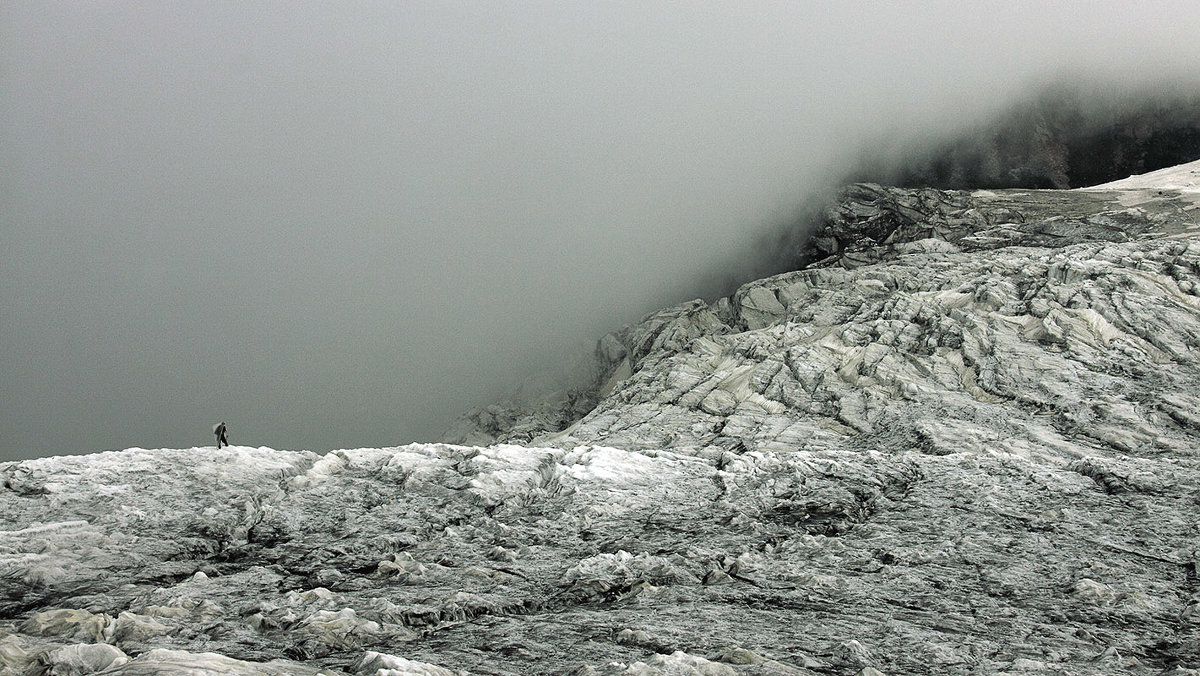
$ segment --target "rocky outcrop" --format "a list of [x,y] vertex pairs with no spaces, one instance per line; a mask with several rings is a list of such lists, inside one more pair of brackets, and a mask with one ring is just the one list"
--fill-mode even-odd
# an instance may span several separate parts
[[[696,301],[658,312],[599,341],[593,405],[562,429],[538,431],[536,414],[493,415],[488,436],[531,436],[527,443],[478,446],[431,444],[314,454],[259,448],[126,451],[0,464],[0,673],[440,674],[1189,674],[1200,668],[1200,362],[1200,200],[1178,176],[1152,185],[1124,184],[1093,191],[938,192],[855,186],[831,213],[843,226],[821,232],[810,267],[753,282],[714,304]],[[533,412],[550,421],[569,397]]]

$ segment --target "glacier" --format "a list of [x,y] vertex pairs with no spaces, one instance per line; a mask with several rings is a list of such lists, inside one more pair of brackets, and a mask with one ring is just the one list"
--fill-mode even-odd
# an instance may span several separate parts
[[668,307],[599,340],[590,384],[535,405],[499,405],[471,412],[439,443],[317,453],[248,447],[128,450],[0,464],[0,674],[353,674],[367,676],[469,674],[1198,674],[1200,663],[1200,161],[1087,189],[952,191],[853,184],[838,196],[804,254],[804,268],[748,283],[727,298]]

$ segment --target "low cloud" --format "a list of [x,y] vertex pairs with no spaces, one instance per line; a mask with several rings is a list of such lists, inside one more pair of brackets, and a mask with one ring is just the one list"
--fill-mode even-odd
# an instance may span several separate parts
[[1200,20],[1189,3],[1091,3],[1087,10],[1021,2],[982,7],[946,2],[912,7],[871,3],[745,5],[680,12],[667,7],[540,4],[335,5],[286,3],[240,6],[8,3],[0,11],[0,220],[0,397],[0,459],[134,446],[188,446],[212,443],[210,424],[226,420],[233,443],[319,450],[435,438],[461,411],[488,400],[604,332],[661,305],[715,293],[765,266],[764,237],[799,220],[806,202],[871,161],[890,170],[913,152],[973,130],[1066,76],[1095,95],[1193,86]]

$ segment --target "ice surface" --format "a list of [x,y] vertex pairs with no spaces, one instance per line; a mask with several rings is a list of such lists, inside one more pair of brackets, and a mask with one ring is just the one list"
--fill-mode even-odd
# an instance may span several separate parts
[[[257,448],[140,449],[0,464],[0,676],[65,673],[158,674],[437,675],[469,673],[686,674],[1187,674],[1200,666],[1200,590],[1196,583],[1200,513],[1200,239],[1179,196],[1144,187],[964,194],[859,186],[847,195],[826,265],[756,281],[714,309],[701,300],[663,311],[610,336],[601,357],[613,361],[599,379],[612,390],[575,424],[526,444],[426,444],[313,453]],[[1132,190],[1146,199],[1134,209],[1120,203]],[[539,420],[511,416],[525,435]],[[1186,188],[1178,172],[1153,180]]]

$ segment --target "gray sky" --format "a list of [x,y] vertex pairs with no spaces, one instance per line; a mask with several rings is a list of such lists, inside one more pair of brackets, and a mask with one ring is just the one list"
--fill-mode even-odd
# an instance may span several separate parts
[[705,281],[747,263],[755,237],[787,216],[872,139],[919,137],[975,122],[1045,80],[1076,72],[1118,92],[1148,79],[1157,84],[1200,76],[1200,14],[1193,2],[1121,2],[738,3],[482,3],[4,2],[0,13],[0,460],[128,447],[183,447],[212,444],[211,424],[225,420],[233,443],[322,450],[435,438],[461,411],[490,399],[539,364],[557,362],[566,349],[657,307],[703,293]]

